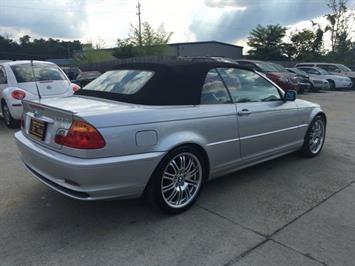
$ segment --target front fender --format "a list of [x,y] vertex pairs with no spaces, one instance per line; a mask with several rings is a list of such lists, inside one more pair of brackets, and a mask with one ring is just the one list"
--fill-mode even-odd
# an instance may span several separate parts
[[309,125],[317,115],[322,115],[324,117],[326,124],[327,122],[327,118],[325,112],[320,108],[322,107],[315,107],[317,108],[312,108],[314,109],[310,112],[308,122]]

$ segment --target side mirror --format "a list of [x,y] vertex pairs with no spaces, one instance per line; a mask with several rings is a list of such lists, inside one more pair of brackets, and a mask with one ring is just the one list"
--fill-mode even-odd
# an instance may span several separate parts
[[297,97],[297,92],[293,90],[287,90],[284,95],[284,99],[285,103],[287,101],[295,101]]

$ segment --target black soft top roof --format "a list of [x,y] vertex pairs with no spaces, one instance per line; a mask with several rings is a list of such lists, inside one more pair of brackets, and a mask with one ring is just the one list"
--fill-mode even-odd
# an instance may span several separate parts
[[115,66],[111,70],[140,70],[155,71],[154,76],[147,82],[143,88],[136,93],[131,95],[127,95],[107,92],[89,90],[81,89],[74,94],[81,95],[90,96],[125,102],[136,104],[151,105],[195,105],[200,104],[201,91],[207,74],[212,68],[226,67],[243,68],[237,64],[208,60],[170,60],[171,61],[148,62],[126,63]]

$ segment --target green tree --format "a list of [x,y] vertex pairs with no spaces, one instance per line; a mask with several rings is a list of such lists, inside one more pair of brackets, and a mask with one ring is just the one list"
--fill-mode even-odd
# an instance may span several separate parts
[[166,32],[162,24],[156,31],[147,21],[142,24],[142,31],[141,36],[138,28],[132,25],[131,26],[131,30],[128,38],[124,39],[117,39],[117,47],[114,52],[113,55],[118,58],[125,58],[137,56],[158,55],[163,54],[171,37],[173,33],[171,32]]
[[263,26],[259,25],[254,29],[250,33],[247,44],[253,48],[249,52],[250,57],[258,59],[272,60],[276,60],[283,59],[283,54],[282,56],[283,48],[283,39],[286,35],[286,28],[278,24],[276,25],[271,25]]
[[91,42],[83,45],[83,52],[79,54],[79,55],[75,57],[75,63],[79,65],[91,64],[96,63],[100,63],[114,60],[115,59],[112,54],[112,51],[100,49],[101,48],[95,49]]
[[20,37],[19,42],[14,41],[7,37],[0,36],[0,59],[16,60],[27,59],[36,59],[41,60],[53,58],[70,58],[73,54],[74,51],[82,50],[82,45],[79,40],[71,41],[64,41],[51,38],[47,40],[43,39],[33,39],[28,35]]
[[31,37],[29,35],[25,35],[19,38],[19,40],[21,45],[26,45],[30,44]]
[[331,12],[325,16],[329,24],[326,28],[326,31],[330,31],[331,35],[331,53],[339,52],[343,53],[351,49],[351,43],[349,40],[350,30],[351,32],[350,24],[349,22],[355,20],[353,12],[348,12],[347,3],[348,5],[348,0],[328,0],[328,6]]
[[321,52],[323,33],[320,29],[315,32],[305,29],[292,34],[291,33],[290,41],[291,39],[291,44],[295,52],[294,55],[294,59],[304,61],[313,60],[321,55]]

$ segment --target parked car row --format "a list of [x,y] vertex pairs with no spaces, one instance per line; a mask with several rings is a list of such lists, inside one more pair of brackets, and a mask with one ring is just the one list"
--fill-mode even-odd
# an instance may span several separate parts
[[285,90],[295,90],[299,93],[303,93],[305,91],[318,91],[324,89],[329,89],[333,90],[338,89],[349,89],[355,86],[355,72],[353,72],[348,68],[340,64],[308,63],[297,64],[294,68],[285,68],[281,65],[270,62],[259,61],[255,60],[244,60],[236,60],[240,65],[250,67],[264,74],[278,85]]
[[314,67],[322,69],[328,72],[329,74],[338,75],[350,78],[354,86],[355,84],[355,71],[341,64],[323,63],[300,63],[295,66],[302,68],[300,67]]

